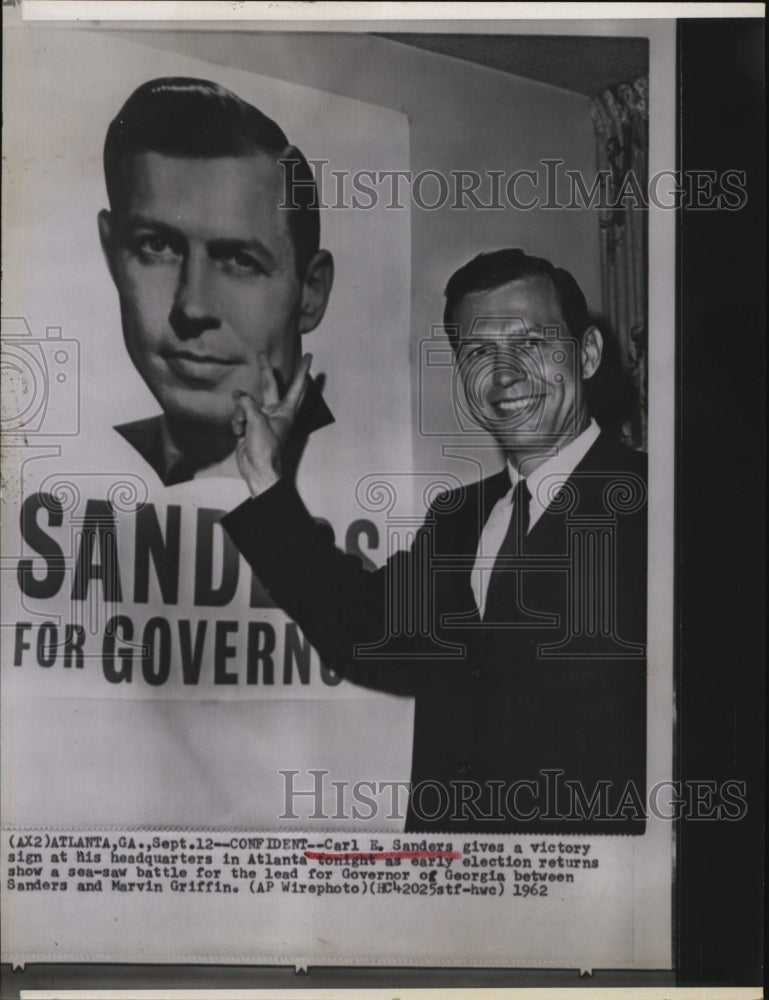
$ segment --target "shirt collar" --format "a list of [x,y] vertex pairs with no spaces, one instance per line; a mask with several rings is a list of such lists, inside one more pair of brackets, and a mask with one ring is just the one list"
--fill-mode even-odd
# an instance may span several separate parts
[[[201,466],[187,458],[175,443],[163,414],[160,418],[160,440],[162,471],[161,478],[167,485],[170,479],[174,483],[187,481],[194,478],[221,475],[238,478],[239,474],[234,451],[220,461],[207,466]],[[334,422],[334,418],[322,395],[322,379],[309,378],[306,390],[294,422],[287,448],[301,441],[313,432]]]
[[[555,489],[568,479],[600,435],[600,428],[595,419],[591,418],[588,427],[564,447],[558,449],[557,453],[537,467],[525,477],[531,498],[532,513],[544,511],[554,495]],[[508,459],[507,468],[513,490],[522,476]]]

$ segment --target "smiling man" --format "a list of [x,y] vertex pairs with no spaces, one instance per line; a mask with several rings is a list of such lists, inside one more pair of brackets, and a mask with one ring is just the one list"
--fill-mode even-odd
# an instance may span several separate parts
[[[119,297],[125,343],[133,363],[162,408],[164,414],[116,428],[144,456],[167,486],[203,475],[238,475],[233,453],[236,441],[231,427],[236,389],[259,399],[259,356],[264,353],[283,389],[293,379],[301,353],[301,337],[321,322],[334,278],[331,254],[319,248],[320,224],[312,173],[303,155],[291,145],[277,124],[235,95],[208,81],[169,77],[145,83],[133,93],[109,127],[103,154],[110,210],[99,213],[100,239]],[[318,391],[309,391],[288,446],[290,461],[296,463],[308,433],[332,420]]]
[[571,274],[520,250],[504,250],[476,257],[452,276],[446,290],[445,320],[470,412],[497,440],[506,461],[500,473],[435,500],[411,551],[393,554],[384,568],[372,573],[333,547],[333,539],[308,513],[290,480],[282,475],[282,453],[302,393],[303,365],[285,397],[281,396],[266,363],[259,398],[244,395],[233,426],[239,436],[238,463],[253,496],[221,522],[279,605],[294,617],[328,664],[353,681],[416,697],[408,829],[641,834],[645,825],[646,459],[605,434],[589,414],[585,389],[602,362],[602,336],[590,321],[585,298]]
[[[494,435],[514,470],[532,470],[568,445],[590,425],[584,385],[599,368],[603,343],[599,329],[588,323],[587,310],[575,282],[568,273],[522,257],[515,272],[521,276],[494,288],[495,272],[489,268],[509,266],[515,258],[502,256],[494,262],[482,256],[455,275],[447,287],[446,326],[450,331],[467,400],[475,418]],[[576,327],[580,332],[575,336],[570,331]]]

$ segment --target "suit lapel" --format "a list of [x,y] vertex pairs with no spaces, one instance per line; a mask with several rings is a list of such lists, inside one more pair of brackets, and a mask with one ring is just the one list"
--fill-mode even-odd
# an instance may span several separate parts
[[[454,520],[452,538],[453,546],[450,551],[465,562],[464,557],[475,557],[481,534],[494,506],[510,490],[510,478],[504,467],[500,472],[478,483],[476,489],[468,488],[468,496]],[[603,431],[569,477],[567,483],[573,480],[579,482],[578,502],[581,510],[591,512],[600,506],[600,499],[605,482],[600,475],[610,475],[617,467],[614,443]],[[554,525],[562,523],[564,517],[563,490],[558,490],[551,503],[538,520],[527,537],[535,552],[540,539],[548,534]],[[469,588],[472,562],[458,570],[458,575],[466,577],[464,582]]]
[[510,480],[506,468],[498,473],[467,488],[467,495],[452,523],[450,536],[442,553],[448,556],[452,565],[451,579],[452,601],[452,618],[457,626],[476,626],[481,622],[471,585],[471,575],[482,531],[494,506],[510,488]]
[[[565,555],[566,535],[565,531],[566,519],[577,507],[569,501],[566,491],[569,487],[577,488],[576,501],[580,514],[590,515],[603,510],[602,497],[607,475],[618,466],[614,442],[603,431],[565,482],[564,487],[556,492],[550,504],[526,537],[524,553],[547,555]],[[507,472],[503,471],[480,485],[487,487],[481,498],[480,511],[482,519],[473,536],[472,554],[476,552],[480,535],[495,503],[509,490],[510,482]],[[472,567],[471,562],[464,575],[462,586],[466,589],[465,604],[475,612],[467,621],[468,626],[474,626],[471,635],[473,643],[477,649],[495,630],[483,627],[470,584],[470,574]]]
[[[604,513],[602,498],[607,478],[617,467],[615,448],[611,439],[602,432],[580,462],[571,473],[563,487],[556,492],[549,506],[543,513],[527,537],[527,546],[534,552],[550,553],[554,546],[560,550],[564,537],[563,532],[567,516],[578,510],[581,516]],[[574,501],[568,496],[567,491],[574,491]]]
[[158,415],[118,426],[114,428],[142,457],[153,469],[165,485],[165,464],[162,445],[161,422],[162,418]]

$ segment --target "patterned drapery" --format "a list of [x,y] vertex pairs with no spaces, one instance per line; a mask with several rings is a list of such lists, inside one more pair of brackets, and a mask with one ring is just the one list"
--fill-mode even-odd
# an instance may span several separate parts
[[620,366],[632,383],[635,396],[631,414],[621,426],[621,437],[632,447],[646,450],[647,444],[648,336],[648,225],[647,196],[648,188],[648,77],[643,76],[630,83],[618,85],[591,99],[590,107],[597,143],[598,170],[605,178],[605,198],[600,213],[603,312],[618,342]]

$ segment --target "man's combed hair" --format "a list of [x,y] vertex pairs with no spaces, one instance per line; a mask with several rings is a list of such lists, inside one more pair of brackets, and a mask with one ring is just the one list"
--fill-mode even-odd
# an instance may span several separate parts
[[560,268],[555,268],[548,260],[528,255],[522,249],[503,249],[478,255],[451,276],[445,290],[444,324],[453,347],[457,350],[459,333],[453,318],[460,301],[468,294],[492,290],[514,281],[530,277],[543,277],[550,281],[556,293],[562,314],[571,336],[579,340],[589,325],[589,315],[586,300],[578,284],[570,272]]
[[104,147],[104,168],[108,196],[112,210],[119,210],[125,189],[126,165],[133,154],[150,151],[178,157],[212,157],[249,155],[258,152],[266,153],[281,161],[286,177],[286,200],[289,228],[294,246],[297,272],[302,277],[309,261],[319,248],[320,234],[319,205],[312,171],[303,154],[290,143],[279,125],[256,108],[216,83],[194,78],[172,77],[148,81],[135,90],[109,126]]

